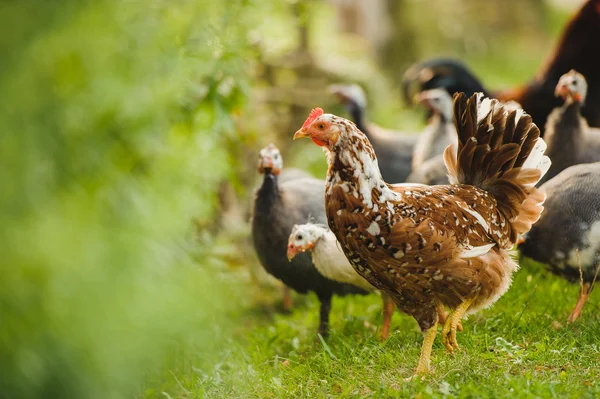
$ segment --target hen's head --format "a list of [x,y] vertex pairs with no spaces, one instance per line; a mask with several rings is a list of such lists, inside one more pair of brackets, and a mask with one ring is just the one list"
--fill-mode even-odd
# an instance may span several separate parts
[[323,235],[327,231],[327,227],[323,225],[312,224],[308,224],[298,225],[294,225],[288,241],[287,256],[290,261],[299,253],[310,251],[313,249],[317,242]]
[[267,173],[271,173],[276,176],[280,173],[283,167],[283,163],[281,155],[279,149],[273,144],[271,144],[261,150],[259,154],[258,163],[258,171],[262,174]]
[[443,89],[432,89],[418,93],[415,97],[415,102],[423,105],[429,109],[435,114],[441,115],[446,120],[452,121],[453,115],[453,99],[447,91]]
[[560,97],[566,101],[579,103],[583,104],[585,101],[587,93],[587,82],[583,75],[573,70],[561,76],[555,90],[555,96]]
[[336,145],[348,139],[351,134],[350,130],[354,131],[357,130],[354,124],[340,117],[330,114],[324,114],[322,108],[314,108],[311,112],[301,129],[296,132],[293,137],[295,140],[299,138],[309,137],[316,144],[329,150],[333,150]]

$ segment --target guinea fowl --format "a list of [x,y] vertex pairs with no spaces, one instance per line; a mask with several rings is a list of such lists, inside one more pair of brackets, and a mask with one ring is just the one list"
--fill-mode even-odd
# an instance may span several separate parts
[[417,101],[427,107],[433,113],[425,129],[420,135],[413,152],[412,170],[418,169],[426,161],[438,155],[442,154],[447,146],[457,142],[456,130],[454,126],[452,118],[453,104],[451,96],[445,90],[439,89],[435,89],[422,92],[417,95]]
[[[295,225],[289,237],[288,243],[287,256],[290,261],[300,253],[311,252],[313,262],[317,270],[324,276],[332,280],[353,285],[367,291],[372,291],[376,289],[353,269],[346,257],[339,247],[335,236],[326,225],[310,224]],[[388,339],[389,334],[389,329],[394,308],[393,302],[387,295],[382,295],[383,303],[383,311],[384,317],[382,327],[382,340]]]
[[549,180],[568,167],[576,164],[596,162],[600,161],[600,129],[589,127],[586,121],[581,115],[581,110],[586,100],[587,86],[585,78],[580,74],[573,70],[561,77],[555,91],[556,95],[561,97],[564,101],[563,105],[553,110],[547,119],[545,140],[548,146],[546,154],[553,162],[549,171],[541,182]]
[[523,255],[550,266],[552,272],[573,282],[581,282],[580,295],[576,305],[568,319],[569,323],[574,322],[579,316],[596,280],[600,263],[600,162],[573,166],[566,169],[540,187],[540,190],[546,193],[547,199],[544,205],[544,211],[539,220],[525,236],[524,241],[519,247]]
[[449,182],[446,165],[445,164],[443,154],[440,154],[424,162],[420,167],[413,169],[411,173],[406,180],[409,183],[416,183],[428,185],[435,185],[448,184]]
[[414,317],[425,335],[416,374],[429,373],[429,360],[437,329],[440,305],[453,309],[442,329],[442,342],[450,352],[458,348],[456,337],[457,326],[463,316],[491,305],[509,289],[512,273],[519,267],[509,253],[519,236],[529,230],[542,211],[545,195],[534,187],[548,168],[551,161],[544,156],[545,144],[530,116],[519,110],[509,112],[496,100],[485,99],[479,94],[468,99],[461,93],[454,100],[454,117],[458,135],[458,148],[450,145],[444,153],[451,185],[434,186],[414,185],[389,185],[381,178],[374,150],[366,136],[351,122],[331,114],[324,114],[320,108],[314,109],[294,138],[310,137],[312,141],[326,150],[329,167],[326,182],[326,208],[328,224],[355,270],[377,288],[390,296],[401,311]]
[[282,158],[278,149],[272,144],[260,151],[258,169],[263,176],[263,181],[255,196],[252,223],[252,237],[258,257],[265,270],[291,288],[300,293],[315,292],[320,302],[320,314],[319,333],[327,336],[332,294],[364,293],[364,291],[350,285],[340,283],[327,279],[316,270],[309,254],[301,254],[290,263],[286,256],[288,238],[294,224],[313,220],[317,222],[325,222],[325,217],[323,181],[310,177],[299,177],[280,182],[278,178],[283,166]]
[[406,179],[407,182],[435,185],[448,183],[447,170],[443,158],[443,152],[448,145],[456,142],[456,131],[452,119],[452,99],[448,93],[441,89],[433,89],[422,92],[416,96],[416,100],[426,106],[431,112],[430,122],[420,137],[413,154],[413,162],[411,174]]
[[406,101],[410,103],[413,98],[412,93],[434,88],[444,88],[451,94],[458,92],[472,93],[476,91],[486,92],[502,101],[514,100],[521,104],[524,110],[529,113],[539,126],[544,127],[549,113],[561,103],[554,97],[554,89],[561,76],[570,70],[575,69],[587,77],[590,89],[588,95],[587,107],[583,110],[583,115],[592,126],[600,126],[600,57],[596,56],[600,51],[600,0],[588,0],[567,24],[549,61],[542,66],[529,83],[512,89],[495,92],[486,91],[481,83],[465,65],[459,61],[439,58],[419,63],[406,70],[403,81],[403,92]]
[[375,124],[367,122],[365,115],[367,103],[366,95],[361,87],[355,84],[347,85],[343,85],[339,84],[330,86],[330,91],[337,98],[339,102],[345,106],[354,122],[357,126],[369,139],[377,155],[381,172],[386,180],[397,183],[404,182],[411,172],[412,159],[414,148],[418,140],[418,135],[407,135],[404,133],[383,128]]

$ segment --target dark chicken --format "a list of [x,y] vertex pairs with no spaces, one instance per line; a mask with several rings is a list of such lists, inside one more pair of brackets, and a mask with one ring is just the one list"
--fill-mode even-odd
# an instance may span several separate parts
[[519,247],[523,255],[548,265],[552,272],[573,282],[581,282],[579,299],[568,319],[569,323],[574,322],[579,316],[597,278],[600,265],[600,162],[573,166],[566,169],[539,188],[548,196],[540,219],[525,236],[524,241]]
[[442,329],[442,342],[450,352],[457,349],[456,332],[458,324],[464,315],[491,305],[510,287],[512,273],[519,267],[509,252],[520,235],[528,231],[542,212],[545,195],[536,189],[535,185],[547,170],[551,161],[544,156],[545,144],[530,116],[519,110],[509,112],[496,100],[485,99],[480,95],[467,98],[460,93],[454,100],[454,117],[458,135],[458,148],[449,145],[444,154],[451,184],[442,186],[408,185],[391,186],[382,179],[374,150],[366,136],[350,121],[315,109],[293,138],[309,137],[318,145],[326,149],[329,168],[326,183],[326,207],[328,223],[355,270],[377,288],[391,297],[401,311],[414,317],[424,334],[423,347],[416,371],[418,375],[429,372],[429,359],[438,324],[440,305],[453,309]]
[[263,181],[255,196],[252,223],[252,237],[259,260],[268,273],[280,280],[287,286],[300,293],[315,292],[320,302],[320,316],[319,333],[327,336],[332,294],[364,293],[364,291],[353,286],[336,282],[323,277],[314,267],[310,254],[300,254],[291,262],[286,258],[288,239],[294,224],[310,221],[325,222],[325,210],[323,202],[324,192],[324,181],[309,177],[305,177],[300,173],[289,177],[284,181],[280,181],[279,175],[283,167],[282,159],[278,149],[273,144],[260,151],[258,169],[263,176]]
[[[600,126],[600,56],[600,0],[588,0],[566,26],[551,57],[530,82],[520,87],[491,93],[492,96],[504,101],[513,100],[521,104],[524,110],[530,114],[536,124],[543,127],[550,112],[556,107],[560,105],[560,101],[554,97],[554,89],[562,75],[574,69],[586,76],[589,86],[587,106],[583,111],[583,115],[591,126]],[[403,78],[403,90],[406,101],[412,102],[412,93],[435,88],[444,88],[451,94],[458,92],[472,93],[477,91],[488,93],[480,82],[467,67],[459,61],[446,59],[433,59],[415,65],[408,69]]]
[[330,85],[330,91],[337,98],[339,102],[345,106],[355,124],[369,139],[377,155],[381,172],[384,178],[388,181],[396,183],[404,182],[411,172],[413,152],[415,146],[419,138],[417,135],[408,135],[404,133],[387,129],[367,121],[366,116],[366,111],[367,101],[366,96],[362,88],[356,84],[346,85]]
[[552,178],[568,167],[576,164],[596,162],[600,161],[600,129],[589,127],[585,119],[580,115],[586,100],[587,86],[585,78],[580,74],[573,70],[561,77],[555,91],[556,95],[562,98],[564,104],[552,111],[547,120],[545,140],[547,144],[547,154],[553,162],[548,172],[541,181],[542,183]]

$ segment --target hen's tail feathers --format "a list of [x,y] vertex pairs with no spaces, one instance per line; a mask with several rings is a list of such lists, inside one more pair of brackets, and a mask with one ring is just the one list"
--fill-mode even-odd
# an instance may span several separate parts
[[507,110],[503,104],[495,99],[486,98],[479,92],[469,98],[463,93],[457,93],[454,98],[454,121],[458,134],[458,150],[450,146],[445,150],[444,157],[451,184],[464,184],[476,186],[491,193],[497,201],[500,210],[512,224],[513,230],[511,241],[515,241],[518,235],[527,232],[538,219],[543,210],[544,194],[536,189],[535,185],[548,170],[551,163],[549,158],[544,155],[546,144],[539,135],[539,130],[530,116],[520,109]]

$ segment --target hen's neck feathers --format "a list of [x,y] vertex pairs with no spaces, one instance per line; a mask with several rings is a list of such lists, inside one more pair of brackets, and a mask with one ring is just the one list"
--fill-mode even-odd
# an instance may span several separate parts
[[347,193],[358,198],[362,198],[365,205],[372,209],[375,205],[373,199],[373,190],[377,191],[379,202],[397,198],[397,194],[392,191],[382,177],[374,150],[366,135],[353,125],[342,121],[340,125],[342,133],[333,150],[328,152],[328,171],[326,193],[331,194],[334,187],[339,186]]

